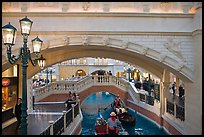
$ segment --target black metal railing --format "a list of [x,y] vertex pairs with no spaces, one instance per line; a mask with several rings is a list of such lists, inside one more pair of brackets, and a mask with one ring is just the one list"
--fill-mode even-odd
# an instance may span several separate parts
[[60,134],[64,132],[64,116],[61,116],[53,125],[53,135],[62,135]]
[[77,103],[74,107],[74,119],[79,113],[79,105]]
[[44,130],[46,131],[44,131],[39,135],[50,135],[50,126],[49,126]]
[[144,94],[140,94],[140,101],[145,102],[146,102],[145,95]]
[[155,84],[154,87],[154,96],[157,101],[160,101],[160,85],[159,84]]
[[150,96],[147,95],[146,98],[146,103],[153,106],[154,104],[154,97]]
[[182,119],[180,120],[183,121],[185,120],[185,111],[184,107],[180,106],[176,104],[176,118]]
[[70,126],[70,124],[73,120],[72,119],[72,109],[69,109],[66,113],[66,128],[69,124]]
[[171,114],[174,115],[174,103],[170,102],[167,100],[167,105],[166,109],[167,107],[166,111]]

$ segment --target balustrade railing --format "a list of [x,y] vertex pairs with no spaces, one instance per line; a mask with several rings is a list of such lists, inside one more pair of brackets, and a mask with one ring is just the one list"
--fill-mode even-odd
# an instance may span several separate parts
[[56,93],[67,93],[71,91],[72,92],[78,93],[94,85],[114,85],[124,90],[126,89],[127,82],[120,78],[113,76],[108,76],[104,75],[102,76],[92,76],[82,77],[84,78],[77,80],[79,81],[69,81],[65,80],[61,81],[56,81],[52,83],[51,83],[47,86],[39,88],[34,89],[35,100],[37,101],[51,94]]

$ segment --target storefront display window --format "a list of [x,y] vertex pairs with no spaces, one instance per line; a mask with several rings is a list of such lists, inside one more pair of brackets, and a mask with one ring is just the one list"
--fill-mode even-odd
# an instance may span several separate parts
[[3,77],[2,80],[2,112],[9,109],[14,107],[16,103],[17,99],[18,91],[18,77]]

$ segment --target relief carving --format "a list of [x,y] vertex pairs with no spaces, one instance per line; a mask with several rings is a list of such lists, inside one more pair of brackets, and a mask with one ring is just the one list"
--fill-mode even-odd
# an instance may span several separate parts
[[88,36],[83,36],[82,39],[82,44],[84,45],[88,45]]
[[90,7],[90,2],[83,2],[83,6],[82,7],[84,11],[87,11]]
[[180,48],[180,43],[177,43],[173,42],[173,39],[169,39],[164,45],[168,50],[169,51],[179,58],[184,61],[184,59],[181,53]]
[[64,43],[66,46],[69,45],[69,41],[70,43],[69,38],[67,35],[64,39]]
[[127,41],[123,41],[122,46],[125,50],[126,49],[128,48],[128,42]]
[[148,48],[145,47],[141,47],[141,54],[146,55],[147,53]]
[[106,38],[103,38],[103,42],[104,46],[106,46],[110,44],[110,41],[108,37],[104,37]]

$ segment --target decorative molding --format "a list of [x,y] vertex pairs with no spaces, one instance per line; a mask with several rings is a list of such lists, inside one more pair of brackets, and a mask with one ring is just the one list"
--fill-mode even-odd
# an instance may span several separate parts
[[54,12],[28,12],[24,13],[20,12],[2,12],[2,17],[20,17],[24,16],[35,17],[127,17],[147,17],[154,18],[152,17],[165,18],[193,18],[194,16],[194,14],[190,13],[185,14],[181,13],[171,13],[173,14],[167,13],[132,13],[126,13],[116,12],[112,13],[96,12],[98,13],[92,12],[72,12],[68,13]]
[[63,2],[62,5],[62,12],[67,12],[67,11],[69,8],[69,3],[67,2]]
[[125,41],[122,41],[122,47],[123,49],[127,49],[128,47],[129,42]]
[[[140,32],[138,31],[139,32],[130,31],[132,32],[128,31],[116,31],[118,32],[114,31],[32,31],[32,35],[40,35],[38,34],[45,35],[140,35],[157,36],[192,36],[192,32]],[[17,35],[21,35],[21,32],[17,32]]]
[[82,44],[86,46],[87,44],[88,46],[88,36],[86,35],[84,36],[82,36]]
[[110,39],[108,37],[104,37],[103,40],[103,45],[106,46],[110,44]]
[[103,4],[103,11],[105,12],[109,12],[110,8],[110,4],[106,2]]
[[90,7],[90,2],[83,2],[83,3],[82,7],[84,11],[88,11],[88,10]]
[[182,60],[184,60],[184,59],[181,53],[180,48],[180,43],[176,43],[172,41],[174,40],[171,38],[172,39],[168,39],[168,41],[164,44],[164,48],[165,47],[172,53]]
[[64,40],[64,44],[68,46],[70,41],[68,40],[71,39],[67,36],[65,36]]
[[161,53],[159,59],[160,62],[163,62],[165,60],[166,56],[166,55]]
[[141,51],[140,52],[142,55],[146,55],[147,54],[147,50],[150,48],[142,47],[141,46]]

